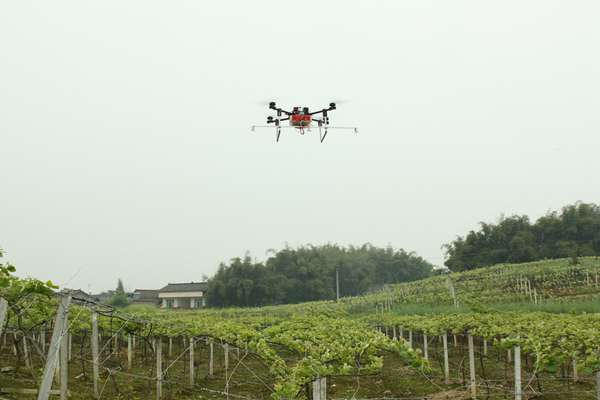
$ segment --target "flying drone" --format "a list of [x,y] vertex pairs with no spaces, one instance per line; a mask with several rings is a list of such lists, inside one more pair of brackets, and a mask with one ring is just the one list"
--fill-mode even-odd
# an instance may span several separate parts
[[[310,132],[314,122],[318,125],[320,142],[324,141],[329,129],[351,130],[355,133],[359,133],[357,127],[338,127],[329,125],[329,113],[337,108],[335,102],[330,103],[328,108],[324,108],[318,111],[310,112],[309,107],[293,107],[291,111],[287,111],[281,108],[277,107],[275,102],[269,102],[269,109],[276,111],[276,116],[268,116],[267,121],[267,125],[253,125],[250,130],[255,131],[256,128],[274,128],[276,133],[276,142],[278,142],[281,134],[281,129],[286,128],[295,129],[303,136],[306,131]],[[282,126],[281,122],[289,121],[289,126]],[[314,118],[320,114],[322,118]]]

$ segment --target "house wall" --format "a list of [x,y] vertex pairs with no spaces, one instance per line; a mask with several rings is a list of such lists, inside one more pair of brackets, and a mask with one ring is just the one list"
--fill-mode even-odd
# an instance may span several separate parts
[[[204,298],[200,297],[163,297],[161,300],[161,308],[189,309],[193,308],[201,308],[205,306]],[[172,307],[167,307],[168,302],[172,303]],[[194,307],[192,307],[191,303],[194,299]]]

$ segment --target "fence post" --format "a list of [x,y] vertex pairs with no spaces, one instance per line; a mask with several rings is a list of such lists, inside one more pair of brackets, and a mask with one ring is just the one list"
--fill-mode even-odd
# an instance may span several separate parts
[[67,330],[67,318],[68,310],[71,299],[71,295],[63,295],[61,297],[54,323],[54,327],[51,341],[43,373],[42,381],[39,388],[37,400],[47,400],[50,394],[50,391],[53,379],[54,371],[56,369],[59,350],[61,346],[61,342]]
[[45,353],[46,343],[46,332],[45,328],[42,328],[41,331],[40,343],[41,347],[43,353]]
[[6,318],[8,307],[8,303],[5,299],[0,297],[0,336],[2,336],[4,325]]
[[128,334],[127,345],[127,366],[128,370],[131,370],[132,368],[132,357],[133,353],[132,344],[132,338],[131,334]]
[[93,378],[94,397],[97,399],[99,398],[99,342],[98,319],[98,314],[94,308],[92,311],[92,334],[91,338],[92,356]]
[[470,389],[472,398],[475,399],[477,393],[476,382],[475,367],[474,348],[473,341],[473,337],[469,332],[468,337],[468,348],[469,358],[470,380]]
[[320,380],[320,386],[319,384],[320,392],[320,400],[326,400],[327,382],[326,377],[322,377]]
[[521,352],[520,346],[514,346],[514,373],[515,379],[514,377],[515,383],[515,400],[522,400],[521,372]]
[[209,345],[209,376],[212,376],[213,374],[213,362],[214,348],[214,344],[212,340],[210,340]]
[[68,336],[68,361],[70,362],[72,359],[72,335],[69,331]]
[[190,386],[194,385],[195,372],[194,371],[194,339],[192,336],[189,340],[189,376]]
[[162,397],[162,378],[163,380],[162,373],[162,337],[158,337],[154,339],[155,344],[156,362],[156,375],[157,379],[156,386],[156,395],[158,400]]
[[23,341],[23,353],[25,364],[26,367],[29,368],[31,367],[31,363],[30,361],[28,348],[27,343],[27,336],[28,335],[24,334],[22,339]]
[[312,383],[312,400],[321,400],[320,395],[321,397],[321,390],[320,385],[321,387],[321,381],[320,377],[317,377]]
[[444,370],[445,384],[449,384],[449,365],[448,352],[448,348],[447,333],[445,332],[442,337],[443,341],[444,359]]
[[66,313],[63,324],[64,329],[63,338],[60,344],[60,400],[68,400],[68,361],[69,355],[70,335],[68,332],[68,313]]

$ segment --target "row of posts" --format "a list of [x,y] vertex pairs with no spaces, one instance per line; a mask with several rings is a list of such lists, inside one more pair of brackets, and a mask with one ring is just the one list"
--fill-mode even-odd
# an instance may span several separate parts
[[[513,351],[507,350],[508,361],[510,361],[514,352],[514,396],[515,400],[523,400],[521,360],[521,350],[520,346],[514,346]],[[477,384],[475,366],[474,337],[470,334],[467,335],[469,363],[469,387],[472,398],[476,399],[477,393]],[[446,384],[450,383],[449,357],[448,348],[448,336],[445,332],[441,337],[443,346],[443,358],[444,380]],[[423,358],[429,360],[428,343],[428,338],[427,334],[423,333]],[[596,371],[596,399],[600,400],[600,371]],[[577,361],[573,359],[572,367],[573,369],[573,378],[576,382],[578,378]],[[408,343],[411,348],[413,347],[413,330],[408,330]],[[487,357],[488,349],[488,342],[485,338],[483,341],[483,355]],[[392,326],[392,336],[394,340],[398,340],[396,326]],[[404,338],[403,327],[399,327],[399,337]],[[457,347],[457,336],[453,334],[454,340],[454,346]],[[385,334],[388,335],[388,330],[385,326]]]
[[[68,321],[69,307],[71,300],[70,295],[61,296],[56,316],[54,322],[54,326],[40,385],[37,391],[37,400],[47,400],[51,394],[60,394],[60,400],[67,400],[68,392],[68,363],[71,357],[71,336],[68,331],[69,325]],[[101,395],[100,380],[100,355],[98,317],[98,313],[92,309],[92,330],[91,341],[93,386],[94,398],[99,399]],[[153,342],[156,359],[156,389],[157,399],[161,399],[164,374],[163,368],[162,351],[163,344],[161,338],[155,338]],[[194,385],[195,375],[194,348],[199,339],[195,338],[183,339],[189,354],[189,385]],[[135,336],[127,335],[127,367],[131,371],[135,344]],[[2,333],[8,309],[8,304],[5,299],[0,298],[0,336],[7,337]],[[209,348],[208,375],[212,376],[214,372],[214,342],[207,338],[206,342]],[[228,343],[222,345],[224,352],[224,364],[226,375],[229,368],[229,355],[230,347]],[[46,335],[43,329],[39,337],[41,348],[46,349]],[[27,356],[28,351],[26,341],[24,340],[24,352],[26,363],[30,362]],[[168,354],[172,356],[173,339],[169,338]],[[51,389],[53,381],[59,382],[60,387],[59,391]],[[240,356],[240,349],[236,347],[238,359]]]
[[[70,296],[61,296],[54,324],[54,328],[38,394],[37,400],[47,400],[50,394],[53,380],[57,378],[60,383],[60,388],[59,392],[61,400],[67,400],[68,392],[68,363],[70,356],[71,341],[68,332],[68,312],[71,299]],[[93,310],[92,315],[92,350],[94,397],[100,399],[99,386],[99,343],[98,314]],[[514,400],[523,400],[521,372],[521,346],[515,346],[513,350],[514,358]],[[473,398],[477,397],[477,383],[475,369],[475,357],[473,336],[468,333],[469,379],[469,387]],[[154,344],[156,359],[156,387],[157,399],[161,399],[163,378],[162,361],[162,339],[155,337]],[[326,400],[326,377],[318,377],[312,384],[313,392],[313,400]],[[450,377],[448,353],[448,338],[446,332],[441,336],[443,344],[444,379],[447,385],[450,381]],[[194,385],[195,368],[194,361],[194,346],[197,340],[190,337],[187,351],[189,352],[189,379],[190,385]],[[132,369],[133,353],[136,338],[129,335],[127,339],[127,368]],[[0,336],[6,319],[8,304],[4,299],[0,298]],[[212,340],[207,340],[209,347],[209,354],[208,372],[211,377],[213,373],[214,344]],[[428,360],[428,336],[423,333],[423,357]],[[228,369],[229,357],[229,345],[224,343],[224,361],[226,373]],[[597,393],[597,399],[600,400],[600,370],[596,373]],[[408,330],[408,345],[413,347],[413,332]],[[577,365],[574,359],[573,364],[573,377],[577,380]],[[484,339],[483,346],[484,355],[487,355],[488,341]],[[392,327],[393,339],[398,340],[396,326]],[[169,338],[169,357],[172,351],[172,338]],[[399,327],[399,336],[403,338],[403,328]],[[510,362],[512,352],[508,350],[507,356]],[[45,341],[45,334],[41,334],[40,340]],[[454,334],[454,345],[457,346],[457,338]]]

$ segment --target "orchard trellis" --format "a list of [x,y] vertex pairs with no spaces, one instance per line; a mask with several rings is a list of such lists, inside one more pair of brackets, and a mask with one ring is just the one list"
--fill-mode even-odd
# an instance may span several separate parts
[[0,343],[3,354],[10,354],[14,364],[0,366],[25,371],[31,375],[17,374],[13,386],[1,381],[0,391],[37,395],[39,400],[55,394],[67,399],[69,393],[102,399],[128,392],[130,387],[147,398],[169,399],[185,390],[187,394],[210,394],[227,398],[252,398],[239,388],[248,385],[262,397],[286,398],[305,397],[322,400],[337,377],[379,374],[384,366],[381,354],[392,351],[440,389],[462,387],[475,397],[524,399],[533,394],[577,395],[600,399],[599,351],[600,347],[600,320],[599,316],[535,313],[467,313],[401,316],[392,312],[406,304],[443,304],[456,308],[470,302],[469,293],[478,293],[483,303],[510,298],[537,304],[576,291],[584,296],[598,294],[598,260],[582,259],[579,265],[566,265],[567,261],[531,263],[524,267],[506,266],[445,276],[389,287],[380,292],[357,298],[343,298],[338,302],[320,302],[249,309],[208,310],[200,312],[174,313],[152,311],[129,314],[64,293],[57,299],[46,293],[0,299]]
[[[229,322],[219,316],[203,320],[194,314],[126,315],[111,308],[63,293],[60,297],[52,323],[48,318],[52,306],[48,307],[45,320],[32,320],[19,330],[12,326],[4,333],[14,335],[14,345],[21,341],[23,350],[34,344],[44,363],[41,381],[38,386],[21,389],[38,395],[38,400],[46,399],[52,394],[57,394],[66,399],[69,391],[70,363],[79,363],[78,368],[82,375],[87,376],[91,368],[91,383],[93,397],[99,399],[106,397],[107,387],[113,386],[118,393],[117,375],[154,383],[153,393],[157,399],[164,398],[164,386],[183,385],[192,391],[207,391],[227,397],[245,397],[231,392],[230,385],[237,371],[245,369],[268,394],[277,398],[295,397],[313,382],[322,399],[326,391],[326,375],[331,374],[358,374],[375,372],[381,367],[377,352],[394,351],[415,366],[421,365],[419,357],[402,343],[396,342],[368,328],[365,324],[322,316],[317,326],[312,326],[314,319],[298,318],[287,320],[263,317],[239,317],[239,321]],[[210,377],[215,374],[215,354],[218,348],[222,362],[219,372],[224,379],[223,387],[217,390],[197,385],[198,350],[201,346],[206,354],[205,373]],[[141,347],[144,365],[155,365],[146,375],[131,370]],[[246,364],[249,358],[258,358],[269,372],[263,377]],[[276,350],[278,346],[293,354],[294,361],[286,363]],[[29,370],[35,362],[25,349],[25,366]],[[185,372],[176,378],[167,377],[172,369],[178,368],[178,374],[183,366]],[[51,390],[54,382],[59,389]],[[357,341],[359,331],[363,338]],[[348,335],[344,340],[341,331]],[[77,381],[79,391],[83,386]],[[188,376],[184,383],[181,376]],[[310,340],[314,345],[306,346]]]

